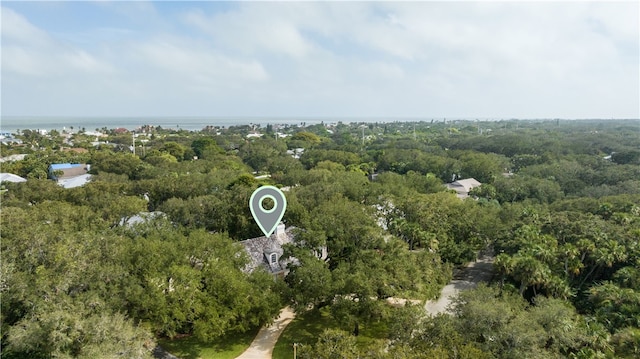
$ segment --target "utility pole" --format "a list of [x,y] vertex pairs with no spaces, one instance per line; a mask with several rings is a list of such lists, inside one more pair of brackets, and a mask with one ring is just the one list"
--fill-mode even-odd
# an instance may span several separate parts
[[136,153],[135,150],[135,135],[136,134],[132,133],[132,137],[133,151],[134,157]]

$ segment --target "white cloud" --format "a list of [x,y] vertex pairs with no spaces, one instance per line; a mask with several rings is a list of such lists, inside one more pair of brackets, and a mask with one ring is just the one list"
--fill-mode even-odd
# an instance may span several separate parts
[[21,74],[45,78],[71,75],[76,72],[106,74],[115,71],[109,64],[100,60],[82,49],[75,49],[57,41],[48,34],[29,23],[24,17],[10,9],[2,7],[2,40],[3,53],[2,66],[3,74],[14,72]]
[[246,4],[242,3],[239,11],[226,12],[210,16],[205,15],[202,11],[191,11],[183,16],[184,21],[196,27],[210,36],[215,41],[225,46],[247,54],[257,54],[264,50],[275,53],[283,54],[297,58],[303,58],[313,50],[311,44],[303,38],[299,31],[297,24],[289,21],[279,14],[269,11],[273,7],[266,4]]
[[[638,68],[638,3],[542,3],[462,2],[440,3],[240,2],[225,10],[211,11],[206,3],[189,3],[176,12],[166,14],[147,2],[130,4],[108,3],[101,6],[130,20],[138,16],[150,21],[137,30],[115,22],[77,35],[71,44],[44,28],[38,28],[17,12],[5,7],[2,14],[3,30],[3,113],[30,113],[33,102],[47,104],[36,108],[43,113],[102,111],[106,114],[275,116],[280,115],[366,116],[511,117],[639,117],[640,75]],[[27,93],[29,88],[41,88],[40,97],[27,102],[17,95]],[[72,105],[63,98],[80,96],[86,105]]]
[[49,39],[47,34],[30,23],[21,15],[8,8],[2,7],[0,9],[2,13],[2,33],[3,41],[15,41],[33,44],[34,45],[46,46],[50,40]]
[[140,56],[141,60],[164,71],[175,73],[188,79],[199,81],[234,80],[263,81],[267,79],[268,75],[260,63],[254,60],[250,61],[236,61],[218,54],[214,51],[206,48],[207,44],[186,44],[178,38],[165,38],[153,40],[130,50]]

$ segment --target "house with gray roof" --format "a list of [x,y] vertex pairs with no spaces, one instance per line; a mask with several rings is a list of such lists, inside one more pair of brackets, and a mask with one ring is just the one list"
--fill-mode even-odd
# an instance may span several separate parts
[[[297,263],[297,258],[289,257],[284,258],[284,252],[283,247],[285,244],[294,243],[295,237],[292,231],[295,227],[286,228],[284,223],[280,223],[272,235],[268,237],[263,236],[245,240],[238,242],[243,245],[249,256],[250,261],[244,270],[247,272],[251,272],[261,267],[271,274],[277,277],[284,277],[288,272],[287,265],[290,263]],[[327,251],[326,247],[322,247],[316,252],[317,257],[323,260],[327,258]]]
[[480,182],[473,178],[466,178],[468,179],[463,179],[452,182],[445,185],[448,189],[456,192],[456,196],[461,199],[467,198],[469,195],[469,193],[473,188],[481,186]]

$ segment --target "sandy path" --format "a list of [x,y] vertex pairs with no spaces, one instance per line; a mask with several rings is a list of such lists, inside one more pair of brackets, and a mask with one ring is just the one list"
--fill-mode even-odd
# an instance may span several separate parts
[[278,318],[270,326],[261,328],[256,337],[248,348],[239,356],[235,359],[268,359],[272,357],[273,349],[280,335],[286,327],[293,319],[296,315],[289,307],[285,307],[281,312]]

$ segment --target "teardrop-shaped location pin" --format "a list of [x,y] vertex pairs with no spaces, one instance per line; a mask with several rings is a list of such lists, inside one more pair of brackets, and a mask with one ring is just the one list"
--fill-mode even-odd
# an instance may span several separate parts
[[[278,224],[281,220],[285,212],[287,203],[285,196],[281,190],[273,186],[262,186],[254,191],[249,201],[249,206],[254,219],[266,237],[270,236],[276,228]],[[265,209],[262,202],[269,197],[274,202],[273,207],[269,209]]]

